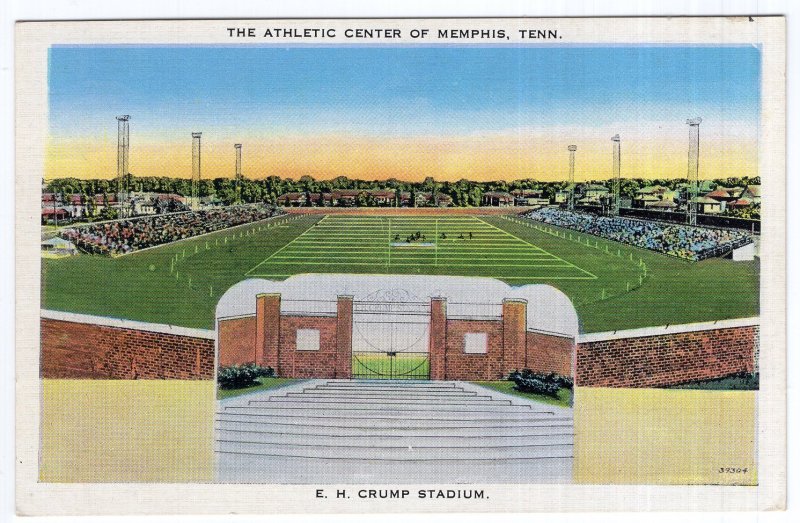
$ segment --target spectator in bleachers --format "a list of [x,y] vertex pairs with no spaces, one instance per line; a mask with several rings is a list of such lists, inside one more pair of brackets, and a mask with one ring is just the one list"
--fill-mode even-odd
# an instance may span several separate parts
[[280,214],[280,210],[274,207],[261,205],[244,205],[219,209],[152,216],[96,224],[66,229],[61,232],[61,237],[71,241],[82,251],[94,254],[119,255],[216,231],[265,219]]
[[522,216],[529,219],[560,227],[566,228],[694,261],[720,255],[752,242],[750,235],[742,231],[719,229],[662,223],[622,217],[607,217],[549,207],[533,211]]

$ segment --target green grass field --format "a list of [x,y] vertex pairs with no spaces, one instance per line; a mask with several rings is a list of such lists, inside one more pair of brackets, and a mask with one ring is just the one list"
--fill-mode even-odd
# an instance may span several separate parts
[[371,354],[360,353],[353,355],[352,366],[352,374],[354,378],[383,379],[427,379],[429,375],[429,361],[428,356],[414,353],[399,353],[395,356],[391,357],[383,353]]
[[[472,216],[426,217],[325,216],[282,248],[266,257],[248,272],[248,276],[270,278],[284,278],[296,273],[315,272],[372,272],[406,274],[480,275],[509,280],[594,280],[595,275],[549,252],[482,219]],[[418,240],[406,241],[411,235],[418,235]]]
[[524,398],[533,401],[561,407],[571,407],[573,392],[571,389],[563,388],[559,390],[556,398],[540,394],[535,394],[517,391],[514,382],[506,380],[496,380],[494,381],[480,381],[472,382],[478,385],[507,394]]
[[257,379],[258,384],[251,387],[236,389],[222,389],[217,386],[217,399],[219,400],[272,389],[279,388],[296,383],[301,380],[290,378],[274,378],[262,377]]
[[[323,215],[290,216],[244,226],[115,258],[85,255],[59,259],[43,259],[43,308],[202,328],[212,328],[216,303],[225,290],[243,279],[260,277],[278,279],[306,272],[405,274],[437,274],[494,277],[514,285],[533,283],[553,285],[566,293],[577,307],[583,331],[590,332],[751,316],[758,315],[759,263],[713,259],[693,263],[554,227],[540,228],[499,216],[454,216],[443,211],[441,217],[405,216],[398,217]],[[406,237],[418,232],[426,238],[406,244]]]

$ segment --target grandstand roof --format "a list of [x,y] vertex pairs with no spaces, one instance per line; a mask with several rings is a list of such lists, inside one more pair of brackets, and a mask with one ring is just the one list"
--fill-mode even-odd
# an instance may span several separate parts
[[662,208],[673,208],[677,207],[677,204],[672,201],[668,200],[661,200],[659,201],[654,203],[649,207]]

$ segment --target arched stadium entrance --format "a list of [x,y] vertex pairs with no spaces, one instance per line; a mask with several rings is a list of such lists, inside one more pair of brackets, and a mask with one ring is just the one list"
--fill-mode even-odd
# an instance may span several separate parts
[[408,379],[412,380],[429,379],[430,375],[429,345],[430,329],[430,300],[424,300],[405,289],[380,289],[353,301],[352,378],[363,379]]
[[570,377],[574,375],[575,341],[578,330],[577,314],[569,299],[559,290],[547,285],[529,285],[514,287],[495,279],[445,276],[336,275],[304,274],[281,280],[246,280],[228,290],[217,306],[217,363],[219,367],[250,363],[271,368],[278,377],[289,378],[488,381],[505,379],[516,370],[529,369],[534,372]]

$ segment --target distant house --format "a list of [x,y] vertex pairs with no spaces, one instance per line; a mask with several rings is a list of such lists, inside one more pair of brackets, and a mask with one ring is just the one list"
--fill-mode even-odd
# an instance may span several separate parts
[[99,208],[105,207],[107,203],[109,206],[113,205],[117,202],[117,198],[115,193],[99,193],[94,196],[94,201],[95,205]]
[[664,201],[657,196],[650,194],[637,194],[635,198],[633,199],[632,204],[634,208],[646,208],[650,207],[659,202]]
[[187,198],[176,194],[171,193],[169,194],[158,194],[153,198],[152,203],[156,210],[159,214],[167,212],[177,212],[186,208]]
[[43,224],[69,220],[71,217],[70,211],[66,208],[61,206],[51,207],[43,207],[41,210],[41,223]]
[[660,202],[673,202],[677,195],[675,191],[663,186],[655,185],[645,187],[638,190],[632,201],[632,206],[635,208],[649,208]]
[[670,200],[664,200],[655,202],[648,206],[649,209],[663,211],[672,211],[677,209],[678,205],[674,201]]
[[345,206],[355,206],[358,195],[364,192],[363,190],[336,190],[331,193],[332,195],[332,202],[334,205]]
[[578,195],[577,197],[578,203],[586,205],[598,205],[602,199],[607,198],[610,192],[608,188],[602,185],[596,184],[585,184],[578,186]]
[[722,204],[722,210],[725,211],[725,204],[733,201],[737,199],[737,197],[726,190],[727,189],[718,188],[705,195],[706,198],[710,198],[719,202]]
[[436,206],[441,207],[448,207],[452,205],[453,201],[452,197],[446,194],[442,193],[436,193],[434,201]]
[[283,206],[288,206],[293,207],[304,206],[307,200],[306,197],[306,193],[302,192],[290,192],[278,196],[277,200],[277,204]]
[[395,198],[395,190],[369,190],[365,192],[370,196],[371,196],[378,205],[389,205],[393,203]]
[[310,201],[312,206],[320,207],[323,206],[332,206],[332,193],[309,193],[306,197],[307,200]]
[[73,243],[59,237],[55,237],[41,242],[41,246],[42,252],[52,256],[61,256],[74,255],[79,252]]
[[493,191],[488,191],[483,194],[482,203],[486,206],[511,206],[514,202],[514,198],[509,192]]
[[526,190],[518,189],[510,192],[514,198],[514,205],[519,206],[542,206],[550,204],[550,200],[544,196],[543,191],[539,190]]
[[559,204],[564,203],[568,203],[569,199],[570,191],[568,190],[560,190],[556,192],[554,199],[554,203],[558,203]]
[[739,197],[741,199],[743,198],[752,201],[753,205],[761,205],[761,185],[747,185],[744,190]]
[[698,212],[702,214],[719,214],[723,212],[725,203],[709,197],[703,196],[692,198],[692,201],[696,203]]

